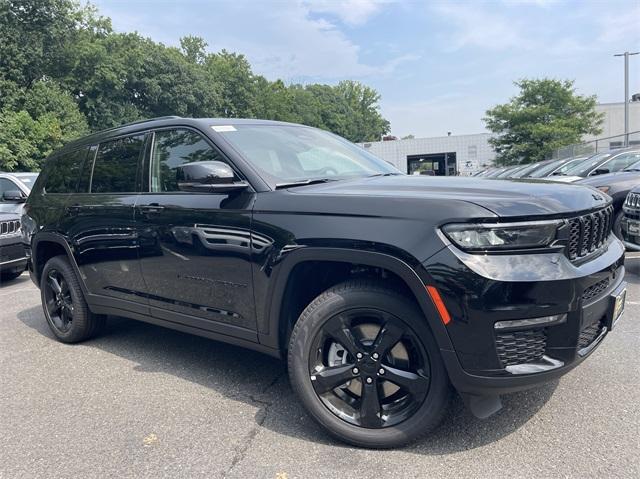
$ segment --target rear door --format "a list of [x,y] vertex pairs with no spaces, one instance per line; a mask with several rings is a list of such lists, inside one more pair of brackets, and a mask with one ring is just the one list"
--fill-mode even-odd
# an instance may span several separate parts
[[82,275],[89,292],[98,296],[93,300],[112,306],[119,306],[111,300],[125,300],[120,305],[135,312],[148,313],[147,300],[142,294],[143,284],[139,261],[139,233],[134,220],[134,207],[139,194],[141,181],[140,176],[146,141],[146,133],[138,133],[103,142],[89,149],[78,182],[76,192],[67,200],[66,212],[59,228],[67,234]]
[[183,192],[178,189],[176,168],[185,163],[201,161],[222,161],[233,166],[213,144],[198,131],[185,128],[155,130],[149,159],[148,178],[148,191],[140,196],[135,213],[141,232],[141,265],[152,315],[162,319],[179,322],[195,327],[252,340],[256,339],[255,313],[251,277],[250,251],[251,243],[251,210],[255,195],[251,189],[233,193],[215,193]]

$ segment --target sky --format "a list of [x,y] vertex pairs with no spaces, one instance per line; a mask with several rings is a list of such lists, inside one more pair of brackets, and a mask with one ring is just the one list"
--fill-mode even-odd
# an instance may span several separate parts
[[[92,0],[102,14],[111,17],[114,29],[121,32],[135,31],[167,45],[178,46],[181,36],[192,35],[204,37],[211,52],[225,49],[246,55],[255,72],[271,80],[279,78],[288,83],[335,83],[344,79],[358,80],[376,89],[381,95],[381,114],[391,122],[391,134],[401,137],[410,134],[421,137],[479,133],[485,131],[482,119],[487,109],[509,100],[518,90],[513,84],[516,79],[546,77],[575,80],[577,93],[596,96],[602,103],[623,101],[623,60],[612,55],[626,51],[640,51],[640,0],[578,1],[542,0],[444,1],[360,0],[224,0],[208,1],[186,0]],[[640,54],[630,59],[630,93],[640,92]]]

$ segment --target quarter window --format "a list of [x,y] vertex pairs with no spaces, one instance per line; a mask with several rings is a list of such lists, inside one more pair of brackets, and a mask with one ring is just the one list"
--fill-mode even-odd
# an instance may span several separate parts
[[136,192],[136,181],[139,162],[143,151],[144,141],[144,135],[142,134],[99,144],[92,175],[91,192],[96,193],[113,193]]
[[52,165],[47,175],[46,188],[46,193],[75,193],[78,181],[82,172],[88,148],[84,147],[70,152],[66,152],[52,159]]
[[177,180],[177,168],[186,163],[205,161],[221,161],[226,162],[223,156],[216,150],[209,145],[201,135],[190,130],[182,129],[162,130],[155,133],[151,165],[151,192],[175,192],[179,191]]

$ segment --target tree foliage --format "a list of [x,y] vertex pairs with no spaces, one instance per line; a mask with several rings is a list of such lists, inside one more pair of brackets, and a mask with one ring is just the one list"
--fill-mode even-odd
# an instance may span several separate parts
[[506,165],[524,162],[534,162],[542,160],[554,150],[560,147],[579,142],[583,134],[601,134],[600,126],[604,116],[595,112],[596,96],[583,96],[576,94],[573,81],[566,81],[544,78],[542,79],[524,79],[514,83],[521,91],[507,103],[496,106],[486,112],[485,122],[488,129],[497,135],[489,140],[496,151],[498,163]]
[[0,170],[36,170],[45,156],[65,142],[87,133],[144,118],[168,115],[191,117],[250,117],[297,122],[329,130],[354,141],[372,141],[389,131],[389,123],[380,115],[378,104],[380,97],[375,90],[354,81],[345,81],[333,86],[324,84],[288,85],[280,80],[271,81],[253,72],[246,56],[224,50],[214,53],[208,52],[206,42],[198,36],[186,36],[181,39],[179,48],[167,46],[135,33],[113,32],[110,19],[100,16],[94,6],[82,6],[74,0],[0,0],[0,165]]

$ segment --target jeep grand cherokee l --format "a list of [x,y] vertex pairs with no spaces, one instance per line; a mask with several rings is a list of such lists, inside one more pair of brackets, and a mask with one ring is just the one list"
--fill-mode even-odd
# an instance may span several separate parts
[[559,377],[584,360],[600,344],[623,310],[625,291],[622,243],[612,235],[611,198],[591,187],[464,178],[408,176],[339,137],[317,129],[285,123],[253,120],[187,119],[171,117],[132,124],[88,136],[57,151],[48,159],[27,203],[23,218],[24,240],[31,254],[30,273],[40,289],[46,320],[58,340],[71,343],[89,338],[103,326],[105,315],[123,316],[236,344],[287,359],[291,383],[310,415],[340,440],[367,447],[395,447],[433,429],[444,415],[452,389],[457,390],[474,413],[484,418],[500,408],[500,394],[525,389]]

